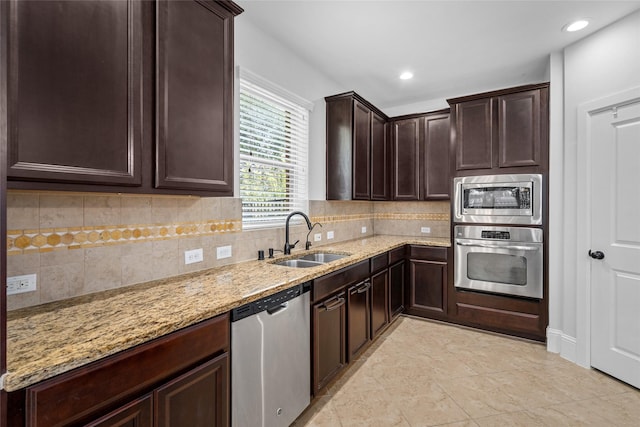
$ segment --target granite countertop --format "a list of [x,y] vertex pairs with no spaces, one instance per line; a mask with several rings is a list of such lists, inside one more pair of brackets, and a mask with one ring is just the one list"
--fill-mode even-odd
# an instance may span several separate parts
[[[35,307],[9,312],[7,326],[7,373],[4,379],[4,390],[14,391],[180,329],[229,311],[236,307],[406,244],[449,247],[449,239],[399,236],[374,236],[369,238],[348,241],[320,247],[314,251],[348,253],[352,255],[333,262],[312,268],[292,268],[273,265],[266,261],[250,261],[89,295]],[[294,251],[293,256],[305,251]]]

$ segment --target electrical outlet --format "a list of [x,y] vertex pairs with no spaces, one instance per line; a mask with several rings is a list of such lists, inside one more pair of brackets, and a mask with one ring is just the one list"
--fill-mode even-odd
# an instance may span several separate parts
[[328,231],[327,234],[327,239],[329,240],[334,238],[334,231]]
[[229,245],[227,246],[217,247],[217,259],[221,259],[228,258],[232,256],[232,247],[233,246]]
[[36,284],[37,278],[37,274],[27,274],[29,275],[24,275],[9,277],[7,278],[7,282],[6,291],[7,295],[17,294],[27,292],[35,291],[37,288]]
[[363,234],[367,232],[367,228],[366,226],[362,226],[361,229],[361,233],[363,233]]
[[203,260],[203,250],[204,249],[200,248],[199,249],[189,250],[184,252],[185,262],[186,265],[204,261]]
[[423,233],[430,234],[431,232],[431,231],[430,227],[421,227],[421,233]]
[[321,233],[315,233],[314,236],[314,241],[317,242],[321,241],[322,236]]

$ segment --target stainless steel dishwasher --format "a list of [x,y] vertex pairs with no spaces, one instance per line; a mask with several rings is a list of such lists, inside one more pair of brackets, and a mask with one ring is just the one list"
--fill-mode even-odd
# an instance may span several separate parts
[[309,291],[312,285],[308,282],[232,310],[231,337],[231,385],[232,427],[288,427],[310,403],[310,300]]

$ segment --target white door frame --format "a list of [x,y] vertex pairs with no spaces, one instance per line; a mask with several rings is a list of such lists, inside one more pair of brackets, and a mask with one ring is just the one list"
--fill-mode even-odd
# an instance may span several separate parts
[[591,263],[587,253],[590,248],[591,237],[591,195],[589,190],[591,186],[591,157],[592,137],[590,132],[592,114],[612,109],[612,107],[640,101],[640,87],[636,87],[578,105],[577,174],[577,229],[576,292],[576,363],[585,367],[591,367],[590,347],[591,343]]

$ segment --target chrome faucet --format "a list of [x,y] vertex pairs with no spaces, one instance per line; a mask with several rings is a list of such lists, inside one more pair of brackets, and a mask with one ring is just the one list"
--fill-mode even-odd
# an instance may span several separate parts
[[300,211],[294,211],[288,215],[286,219],[285,230],[285,237],[284,254],[287,255],[291,253],[291,249],[295,248],[295,246],[299,241],[299,240],[292,244],[289,243],[289,224],[291,217],[295,215],[299,215],[303,217],[307,224],[309,231],[313,228],[310,220],[307,215]]

